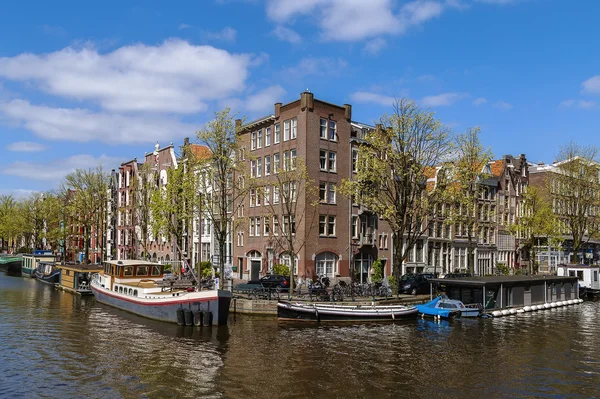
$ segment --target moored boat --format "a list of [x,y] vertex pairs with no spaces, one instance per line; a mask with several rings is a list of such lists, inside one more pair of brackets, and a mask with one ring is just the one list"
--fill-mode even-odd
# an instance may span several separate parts
[[141,316],[161,321],[190,325],[226,325],[231,297],[231,292],[216,289],[197,291],[195,286],[181,289],[168,283],[163,283],[164,273],[164,265],[144,261],[128,260],[105,262],[103,270],[99,273],[93,275],[90,287],[97,301]]
[[23,259],[21,255],[11,255],[7,256],[0,257],[0,268],[12,274],[17,274],[21,273]]
[[23,257],[22,269],[20,271],[23,276],[30,277],[35,277],[34,273],[40,261],[41,262],[46,262],[55,263],[56,257],[52,251],[42,250],[34,250],[33,254],[24,254]]
[[450,299],[445,296],[440,296],[427,303],[416,306],[419,312],[420,313],[427,316],[431,316],[441,318],[466,317],[478,317],[482,310],[477,306],[469,306],[458,300]]
[[39,262],[37,267],[34,273],[35,278],[44,283],[55,285],[54,284],[59,284],[61,271],[59,270],[53,262]]
[[278,303],[277,313],[279,319],[298,320],[325,321],[391,321],[413,317],[417,316],[417,309],[414,307],[409,307],[401,305],[361,305],[351,306],[339,305],[317,304],[305,304],[286,302],[282,301]]
[[94,264],[84,264],[66,263],[65,265],[56,265],[61,271],[61,276],[58,288],[75,294],[84,295],[91,295],[93,294],[90,287],[91,277],[94,273],[100,272],[104,269],[102,265]]

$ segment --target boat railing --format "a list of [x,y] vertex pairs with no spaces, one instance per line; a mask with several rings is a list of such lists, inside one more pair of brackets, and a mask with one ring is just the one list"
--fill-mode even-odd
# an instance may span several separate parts
[[464,305],[466,308],[475,309],[483,310],[483,308],[482,304],[478,303],[472,303],[470,304],[464,304]]

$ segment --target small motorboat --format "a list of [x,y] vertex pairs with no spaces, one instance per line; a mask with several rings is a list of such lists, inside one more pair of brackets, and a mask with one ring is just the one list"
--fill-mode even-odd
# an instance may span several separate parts
[[56,266],[53,262],[39,262],[37,267],[34,272],[34,276],[40,281],[49,284],[58,284],[60,280],[61,272]]
[[278,319],[297,320],[326,321],[393,321],[399,319],[403,319],[417,316],[418,312],[416,307],[413,306],[409,307],[401,305],[357,305],[353,306],[343,305],[313,304],[305,304],[280,301],[278,304]]
[[440,296],[427,303],[415,306],[422,315],[431,316],[439,318],[468,317],[477,317],[480,315],[481,311],[480,307],[476,304],[472,305],[466,305],[458,300],[450,299],[446,296]]

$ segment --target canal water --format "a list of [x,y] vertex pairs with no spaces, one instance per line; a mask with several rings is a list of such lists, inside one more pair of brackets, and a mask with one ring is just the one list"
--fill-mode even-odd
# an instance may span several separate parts
[[56,290],[33,279],[8,276],[1,272],[0,277],[0,397],[17,398],[381,398],[600,398],[600,303],[592,303],[491,320],[457,320],[451,323],[417,320],[398,324],[318,325],[278,322],[272,319],[236,316],[226,328],[186,328],[148,320],[95,303],[94,297],[80,297]]

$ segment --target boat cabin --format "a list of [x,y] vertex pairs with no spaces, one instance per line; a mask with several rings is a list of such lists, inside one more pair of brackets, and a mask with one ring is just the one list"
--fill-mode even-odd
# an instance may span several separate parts
[[58,265],[57,268],[61,270],[61,276],[59,284],[59,288],[72,293],[83,295],[91,295],[92,293],[89,285],[91,281],[92,274],[100,272],[103,270],[102,265],[94,264],[81,264],[69,263],[64,265]]
[[40,251],[36,250],[33,254],[23,254],[22,274],[32,276],[38,266],[39,262],[52,263],[56,263],[56,257],[52,251]]
[[580,291],[580,295],[582,298],[593,299],[600,297],[600,283],[599,279],[600,275],[600,266],[596,265],[572,264],[559,264],[557,268],[557,275],[562,276],[566,276],[577,277]]
[[164,265],[140,260],[120,260],[118,261],[110,261],[104,262],[103,268],[98,275],[98,284],[108,290],[124,294],[138,297],[162,293],[164,284],[162,284],[164,277]]
[[480,304],[482,309],[487,310],[529,306],[558,301],[562,301],[579,298],[578,283],[577,277],[569,276],[487,276],[481,277],[430,279],[432,296],[436,285],[443,290],[450,299],[455,299],[470,304]]

